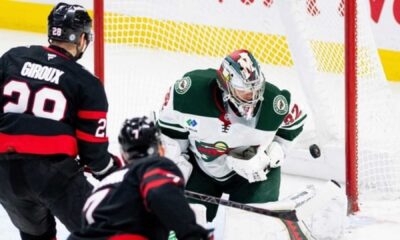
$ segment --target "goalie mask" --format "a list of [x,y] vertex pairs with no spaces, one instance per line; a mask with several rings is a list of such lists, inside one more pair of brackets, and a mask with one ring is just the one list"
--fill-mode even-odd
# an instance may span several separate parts
[[150,156],[159,154],[160,142],[160,134],[158,129],[154,122],[149,120],[145,115],[144,117],[128,119],[125,121],[118,137],[122,157],[128,162],[138,158],[142,158]]
[[263,94],[265,86],[265,81],[264,76],[260,70],[258,63],[252,54],[246,50],[237,50],[227,56],[223,61],[219,70],[218,69],[219,75],[217,81],[220,89],[222,89],[224,95],[223,97],[224,101],[230,101],[240,114],[247,119],[249,119],[254,116],[254,111],[259,101],[263,101]]

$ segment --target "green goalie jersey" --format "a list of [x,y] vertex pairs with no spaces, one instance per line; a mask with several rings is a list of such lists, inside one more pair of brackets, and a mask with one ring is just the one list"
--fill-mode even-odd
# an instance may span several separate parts
[[[291,94],[286,90],[281,90],[272,84],[265,82],[265,90],[263,94],[263,100],[259,102],[256,108],[254,117],[250,119],[239,117],[228,103],[223,101],[223,93],[216,82],[217,72],[215,69],[197,70],[185,74],[183,78],[175,82],[165,97],[165,101],[160,112],[158,123],[163,134],[180,143],[180,155],[191,150],[200,168],[208,175],[219,181],[223,181],[231,177],[234,173],[225,163],[226,155],[238,155],[243,154],[247,149],[277,141],[286,149],[290,144],[302,131],[306,114],[301,110],[299,105],[291,99]],[[166,152],[170,151],[167,147]]]

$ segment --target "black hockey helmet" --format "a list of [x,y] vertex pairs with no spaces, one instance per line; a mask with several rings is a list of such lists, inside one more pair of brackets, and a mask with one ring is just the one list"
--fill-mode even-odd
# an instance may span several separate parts
[[92,39],[92,35],[91,31],[92,27],[92,20],[85,8],[79,5],[70,5],[63,2],[59,3],[53,8],[48,17],[48,37],[50,42],[53,40],[65,42],[78,43],[80,38],[81,34],[84,34],[88,45]]
[[159,154],[160,133],[157,126],[145,116],[139,117],[125,120],[124,122],[118,138],[121,150],[121,154],[126,161],[130,161],[139,158],[143,158],[148,156],[155,155]]

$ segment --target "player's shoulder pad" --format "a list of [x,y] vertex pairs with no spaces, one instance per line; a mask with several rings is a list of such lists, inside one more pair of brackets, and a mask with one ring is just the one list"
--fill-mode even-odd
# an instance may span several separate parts
[[197,70],[186,73],[181,79],[177,80],[173,86],[173,101],[174,109],[181,112],[194,114],[205,115],[209,115],[209,106],[213,106],[214,102],[212,94],[212,88],[216,83],[217,73],[215,69],[207,69],[203,70]]
[[273,104],[273,107],[276,113],[280,115],[285,115],[288,113],[291,99],[291,95],[289,91],[285,89],[279,89],[278,87],[271,83],[266,82],[265,87],[264,95],[263,96],[265,101],[269,102]]
[[263,96],[264,98],[261,107],[261,112],[259,120],[256,127],[258,129],[270,131],[274,131],[278,128],[289,111],[290,103],[291,96],[289,91],[284,89],[282,90],[276,86],[272,84],[267,82],[265,85],[265,90]]
[[141,162],[137,162],[133,164],[137,166],[132,167],[130,168],[135,169],[137,169],[132,171],[136,171],[140,174],[144,174],[153,171],[154,169],[158,169],[162,170],[159,172],[169,172],[183,179],[183,176],[181,172],[175,163],[171,160],[167,158],[158,156],[152,156],[154,157],[149,157],[144,159],[138,160]]
[[28,45],[26,46],[19,46],[11,48],[8,51],[3,54],[3,56],[12,55],[19,56],[32,55],[32,51],[36,51],[38,49],[43,47],[41,46],[32,45]]
[[[83,79],[87,79],[91,84],[95,83],[97,84],[101,83],[101,82],[99,78],[92,73],[83,66],[78,63],[77,64],[77,68],[81,70],[79,71]],[[99,84],[101,85],[103,84]]]
[[177,80],[174,84],[174,95],[178,98],[189,98],[193,96],[198,91],[208,87],[211,81],[216,78],[216,71],[213,69],[208,69],[204,70],[196,70],[186,73],[181,79]]

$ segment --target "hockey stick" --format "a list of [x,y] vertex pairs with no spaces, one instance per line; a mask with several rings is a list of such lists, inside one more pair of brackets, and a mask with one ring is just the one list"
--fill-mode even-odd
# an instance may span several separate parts
[[264,208],[273,211],[285,210],[287,211],[296,209],[315,198],[316,194],[316,187],[313,185],[309,185],[302,189],[302,190],[287,197],[281,200],[273,202],[261,203],[256,203],[248,204],[255,207],[257,207]]
[[273,211],[266,209],[256,207],[240,203],[233,201],[223,199],[212,196],[207,195],[191,191],[185,190],[185,196],[190,199],[196,200],[217,205],[222,205],[226,206],[240,209],[260,214],[278,218],[297,222],[298,220],[296,213],[296,210],[287,210]]

